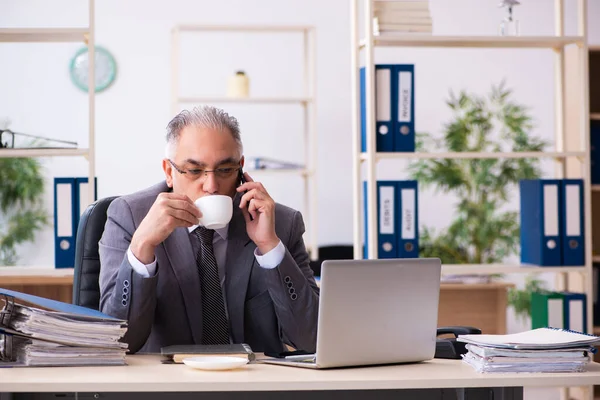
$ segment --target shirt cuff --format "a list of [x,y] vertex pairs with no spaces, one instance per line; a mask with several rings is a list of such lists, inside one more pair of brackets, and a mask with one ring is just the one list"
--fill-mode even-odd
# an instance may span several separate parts
[[148,278],[154,275],[156,271],[156,257],[153,262],[147,265],[144,264],[135,257],[130,248],[128,248],[127,253],[128,260],[134,271],[143,277]]
[[254,254],[260,266],[266,269],[272,269],[277,267],[282,261],[285,255],[285,248],[283,244],[280,240],[277,246],[265,254],[264,255],[260,255],[258,248],[255,249]]

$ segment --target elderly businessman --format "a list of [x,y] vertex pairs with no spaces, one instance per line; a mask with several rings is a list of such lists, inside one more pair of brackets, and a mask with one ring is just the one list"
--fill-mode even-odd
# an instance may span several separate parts
[[[315,351],[319,292],[309,265],[309,258],[303,241],[304,223],[299,212],[274,202],[264,186],[241,171],[244,164],[243,149],[237,120],[219,108],[204,106],[181,112],[170,121],[167,128],[166,158],[161,161],[166,180],[144,190],[115,199],[109,207],[105,229],[99,244],[101,268],[100,275],[101,311],[113,316],[128,320],[128,330],[124,338],[131,352],[158,352],[162,346],[178,344],[210,344],[247,343],[256,351],[282,352],[285,344],[308,351]],[[233,217],[226,228],[213,230],[202,227],[190,231],[201,215],[194,202],[198,198],[217,194],[230,196],[233,200]]]

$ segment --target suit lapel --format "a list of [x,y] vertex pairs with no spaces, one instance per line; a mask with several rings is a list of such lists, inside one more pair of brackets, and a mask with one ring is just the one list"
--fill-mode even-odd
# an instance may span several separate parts
[[228,240],[225,271],[226,271],[226,296],[232,337],[235,342],[242,342],[244,339],[244,306],[251,270],[253,265],[255,245],[249,238],[246,231],[246,227],[244,217],[240,208],[238,207],[240,196],[236,196],[234,200],[234,211],[228,232]]
[[201,289],[199,275],[196,266],[195,258],[189,238],[189,234],[187,228],[177,228],[173,232],[163,243],[172,268],[180,287],[192,333],[195,343],[202,343],[202,312]]

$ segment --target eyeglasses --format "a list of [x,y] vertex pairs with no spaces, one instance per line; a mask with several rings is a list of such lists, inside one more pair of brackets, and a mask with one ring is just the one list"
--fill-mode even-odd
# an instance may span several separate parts
[[220,180],[225,180],[232,177],[241,167],[227,167],[217,168],[213,170],[208,170],[199,168],[185,169],[185,170],[177,166],[172,160],[168,159],[169,162],[173,167],[176,170],[181,174],[188,175],[189,179],[196,180],[203,177],[206,177],[208,173],[213,173],[215,177]]

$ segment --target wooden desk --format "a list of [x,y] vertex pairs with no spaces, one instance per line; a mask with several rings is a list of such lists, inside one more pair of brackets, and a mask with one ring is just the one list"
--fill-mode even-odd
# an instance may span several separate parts
[[0,287],[12,290],[70,303],[72,302],[73,282],[73,268],[58,269],[35,267],[0,267]]
[[13,368],[0,370],[0,391],[5,392],[214,392],[265,391],[364,390],[501,387],[541,387],[582,386],[600,382],[600,364],[592,363],[585,373],[514,374],[480,374],[459,360],[434,360],[416,364],[324,370],[317,370],[261,364],[251,364],[240,370],[211,372],[192,369],[184,365],[162,365],[159,356],[147,355],[127,356],[128,366],[110,367],[46,368]]

